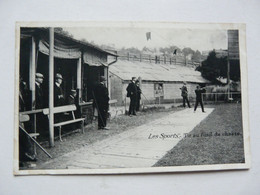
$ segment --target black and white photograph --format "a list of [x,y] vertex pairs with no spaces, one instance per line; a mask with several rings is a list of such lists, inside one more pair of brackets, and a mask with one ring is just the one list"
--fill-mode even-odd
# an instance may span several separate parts
[[104,174],[147,173],[249,169],[250,163],[247,78],[246,43],[246,29],[244,24],[217,24],[154,22],[68,22],[53,23],[34,22],[16,22],[16,73],[15,94],[14,175],[54,174]]

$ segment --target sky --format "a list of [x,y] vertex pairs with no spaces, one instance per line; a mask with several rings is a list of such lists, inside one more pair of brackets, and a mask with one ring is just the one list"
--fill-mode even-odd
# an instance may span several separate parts
[[[81,28],[77,27],[63,29],[67,31],[76,39],[84,39],[90,42],[94,42],[95,44],[102,45],[102,44],[114,47],[116,49],[126,48],[133,47],[140,49],[144,47],[152,48],[167,47],[174,45],[182,49],[185,47],[189,47],[194,50],[204,51],[208,50],[219,49],[227,49],[227,30],[217,30],[185,29],[161,28],[140,28],[118,27],[85,27]],[[151,32],[151,40],[147,40],[146,35],[147,32]]]

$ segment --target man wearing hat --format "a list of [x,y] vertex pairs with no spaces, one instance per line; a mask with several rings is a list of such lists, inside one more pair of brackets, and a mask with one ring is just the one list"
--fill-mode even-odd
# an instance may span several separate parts
[[44,77],[41,73],[36,73],[35,84],[35,105],[36,109],[40,109],[43,108],[43,96],[42,85]]
[[101,76],[100,79],[100,83],[98,83],[94,89],[93,97],[94,99],[94,105],[96,108],[98,112],[98,129],[108,130],[110,129],[106,127],[107,123],[107,117],[109,105],[109,97],[108,90],[105,84],[106,80],[107,79],[103,76]]
[[55,77],[54,95],[54,105],[55,107],[64,105],[65,100],[62,88],[61,87],[61,83],[62,85],[63,78],[61,74],[57,73]]
[[68,104],[71,104],[69,105],[74,104],[76,103],[76,97],[77,93],[76,90],[74,90],[72,89],[70,94],[68,98]]
[[190,105],[188,98],[188,91],[186,86],[186,82],[184,82],[182,87],[180,88],[181,92],[181,96],[183,97],[183,106],[185,109],[186,105],[186,101],[187,103],[189,108],[191,108]]
[[130,103],[128,115],[130,116],[132,115],[136,115],[136,111],[137,97],[137,88],[135,83],[136,81],[136,77],[132,77],[132,79],[128,86],[126,90],[127,90],[127,97],[130,97]]

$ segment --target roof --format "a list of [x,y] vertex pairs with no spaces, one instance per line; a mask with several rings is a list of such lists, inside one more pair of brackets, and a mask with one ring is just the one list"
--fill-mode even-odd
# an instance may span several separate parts
[[185,82],[202,83],[206,83],[210,82],[202,77],[200,72],[196,71],[194,67],[182,66],[178,65],[162,64],[158,64],[146,62],[132,61],[122,60],[118,60],[117,62],[109,66],[109,70],[112,74],[116,75],[122,79],[123,80],[130,80],[132,76],[140,77],[143,79],[141,80],[150,81],[161,81],[178,82],[182,82],[187,81]]
[[[63,46],[73,45],[73,47],[76,47],[84,49],[85,48],[91,48],[96,50],[100,52],[108,54],[109,55],[116,56],[118,55],[112,52],[108,51],[107,51],[95,45],[88,43],[87,42],[78,40],[68,36],[60,33],[58,32],[53,32],[55,33],[55,37],[56,39],[59,38],[63,45]],[[48,33],[49,28],[27,28],[23,27],[22,29],[21,27],[21,34],[24,35],[31,35],[35,34],[39,35],[38,32]],[[65,45],[64,44],[64,42],[68,42]]]

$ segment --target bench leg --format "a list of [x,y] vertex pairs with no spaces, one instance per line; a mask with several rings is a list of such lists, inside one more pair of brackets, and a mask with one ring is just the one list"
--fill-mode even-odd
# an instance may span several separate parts
[[63,141],[61,137],[61,126],[59,126],[59,136],[61,143]]

